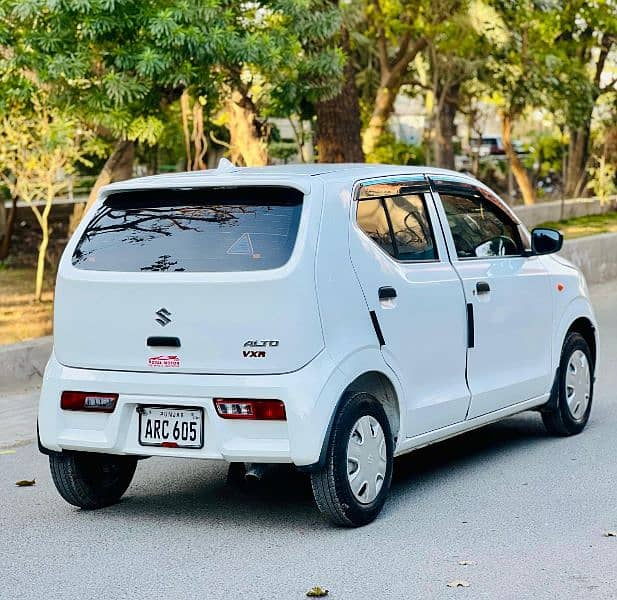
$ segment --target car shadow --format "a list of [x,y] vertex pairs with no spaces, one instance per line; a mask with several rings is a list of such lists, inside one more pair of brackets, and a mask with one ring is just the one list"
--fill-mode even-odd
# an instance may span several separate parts
[[[330,529],[329,524],[321,517],[314,504],[309,476],[287,465],[275,465],[260,482],[250,485],[227,484],[226,480],[227,468],[224,463],[205,461],[176,461],[171,470],[168,459],[149,459],[138,466],[138,472],[145,467],[146,473],[138,476],[122,502],[104,511],[109,518],[140,518],[140,523],[150,520],[163,525],[167,522],[206,525],[218,525],[259,526],[284,529],[290,527],[301,530]],[[434,486],[446,471],[451,474],[515,452],[522,451],[532,445],[550,442],[538,415],[531,413],[513,417],[408,454],[395,460],[392,493],[393,497],[401,499],[414,494],[417,486],[422,483],[424,494]]]
[[451,473],[475,464],[480,464],[487,460],[495,460],[502,456],[528,447],[532,444],[551,443],[551,438],[546,431],[538,413],[528,412],[488,425],[399,457],[395,461],[393,477],[393,489],[404,492],[413,485],[413,481],[421,481],[426,484],[446,470]]

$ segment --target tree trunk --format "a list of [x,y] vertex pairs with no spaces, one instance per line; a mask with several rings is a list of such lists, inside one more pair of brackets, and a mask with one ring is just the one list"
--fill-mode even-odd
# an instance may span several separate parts
[[[0,260],[4,260],[9,256],[16,217],[17,209],[17,197],[12,194],[11,201],[11,207],[6,215],[6,219],[3,228],[3,236],[0,242]],[[0,200],[0,202],[4,202],[4,200]]]
[[459,85],[451,87],[447,92],[442,105],[439,110],[437,117],[435,121],[436,126],[435,131],[435,164],[439,167],[455,170],[455,158],[453,138],[456,134],[455,118],[458,110],[458,97]]
[[502,124],[502,139],[505,152],[509,160],[512,171],[523,196],[523,201],[525,205],[535,204],[535,192],[530,178],[525,168],[513,147],[511,137],[512,117],[504,112],[501,116]]
[[230,145],[231,159],[234,164],[242,164],[246,166],[262,166],[268,164],[268,149],[267,145],[268,129],[266,125],[258,119],[257,111],[254,103],[250,97],[235,88],[229,95],[227,102],[229,117]]
[[[321,101],[316,104],[316,145],[319,163],[364,162],[364,155],[362,149],[360,108],[353,64],[348,57],[344,72],[344,81],[340,93],[335,97],[328,100]],[[340,45],[347,56],[350,57],[349,38],[349,32],[344,28],[341,33]]]
[[207,139],[204,132],[203,107],[198,98],[196,99],[193,106],[193,134],[192,139],[194,147],[194,160],[192,170],[203,170],[207,169],[207,165],[205,161],[205,156],[207,151],[208,145]]
[[590,121],[588,121],[582,126],[575,129],[571,132],[568,150],[568,157],[566,171],[566,178],[564,188],[564,194],[566,198],[571,198],[581,196],[585,186],[587,175],[586,171],[589,153],[590,125]]
[[190,109],[189,107],[190,97],[187,90],[185,89],[182,94],[180,100],[183,135],[185,149],[186,161],[186,171],[191,170],[192,165],[191,150],[191,142],[189,128],[189,115]]
[[101,188],[106,185],[115,181],[120,181],[128,179],[132,177],[133,164],[135,155],[135,145],[133,141],[127,140],[120,140],[116,145],[111,155],[110,155],[98,176],[96,181],[90,192],[86,203],[75,204],[72,215],[69,222],[69,233],[73,233],[76,228],[83,217],[95,201]]
[[380,53],[380,83],[377,91],[372,113],[369,123],[363,134],[362,145],[364,153],[367,157],[373,152],[380,138],[385,131],[388,121],[394,110],[394,104],[403,83],[403,79],[410,64],[418,53],[425,49],[428,41],[422,37],[412,44],[407,40],[405,47],[401,47],[393,63],[388,60],[385,37],[383,37],[380,43],[381,48]]
[[394,103],[400,89],[400,81],[395,84],[384,84],[380,85],[377,92],[373,111],[368,125],[363,134],[362,145],[365,155],[368,156],[374,151],[380,138],[386,130],[386,126],[394,108]]
[[39,247],[35,285],[35,300],[40,302],[42,299],[46,254],[49,241],[49,219],[54,197],[54,190],[53,183],[49,183],[45,207],[42,213],[38,213],[37,209],[34,214],[39,215],[38,219],[42,234],[42,239]]
[[42,300],[42,295],[43,287],[46,252],[48,246],[49,238],[48,226],[46,225],[43,229],[43,234],[38,253],[35,287],[35,300],[39,302]]

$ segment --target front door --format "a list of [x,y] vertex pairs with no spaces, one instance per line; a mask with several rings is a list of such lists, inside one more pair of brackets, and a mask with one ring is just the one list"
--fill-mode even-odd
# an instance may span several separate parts
[[437,185],[442,207],[442,219],[447,221],[449,231],[448,240],[454,265],[464,285],[466,301],[473,316],[474,335],[473,346],[468,351],[468,382],[472,397],[468,418],[476,417],[542,395],[549,390],[551,383],[551,348],[552,304],[549,278],[540,258],[525,256],[525,240],[516,221],[487,190],[443,182]]
[[406,410],[406,436],[411,437],[463,421],[468,410],[470,398],[465,379],[467,338],[465,298],[460,280],[448,258],[447,251],[427,183],[423,177],[414,179],[373,180],[362,185],[355,204],[350,233],[350,248],[352,260],[370,311],[374,312],[382,331],[385,344],[382,348],[384,359],[397,374],[404,388],[405,398],[400,410]]

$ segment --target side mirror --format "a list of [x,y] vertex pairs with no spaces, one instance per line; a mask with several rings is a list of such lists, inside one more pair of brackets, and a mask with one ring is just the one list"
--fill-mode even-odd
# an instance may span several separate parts
[[563,237],[562,233],[556,230],[545,228],[535,228],[531,233],[531,237],[532,253],[536,255],[544,255],[559,252],[563,245]]

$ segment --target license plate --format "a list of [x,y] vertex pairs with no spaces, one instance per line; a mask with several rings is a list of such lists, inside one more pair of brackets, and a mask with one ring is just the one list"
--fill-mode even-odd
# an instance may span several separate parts
[[147,446],[157,446],[179,448],[203,448],[203,409],[199,408],[173,407],[147,407],[139,407],[139,444]]

